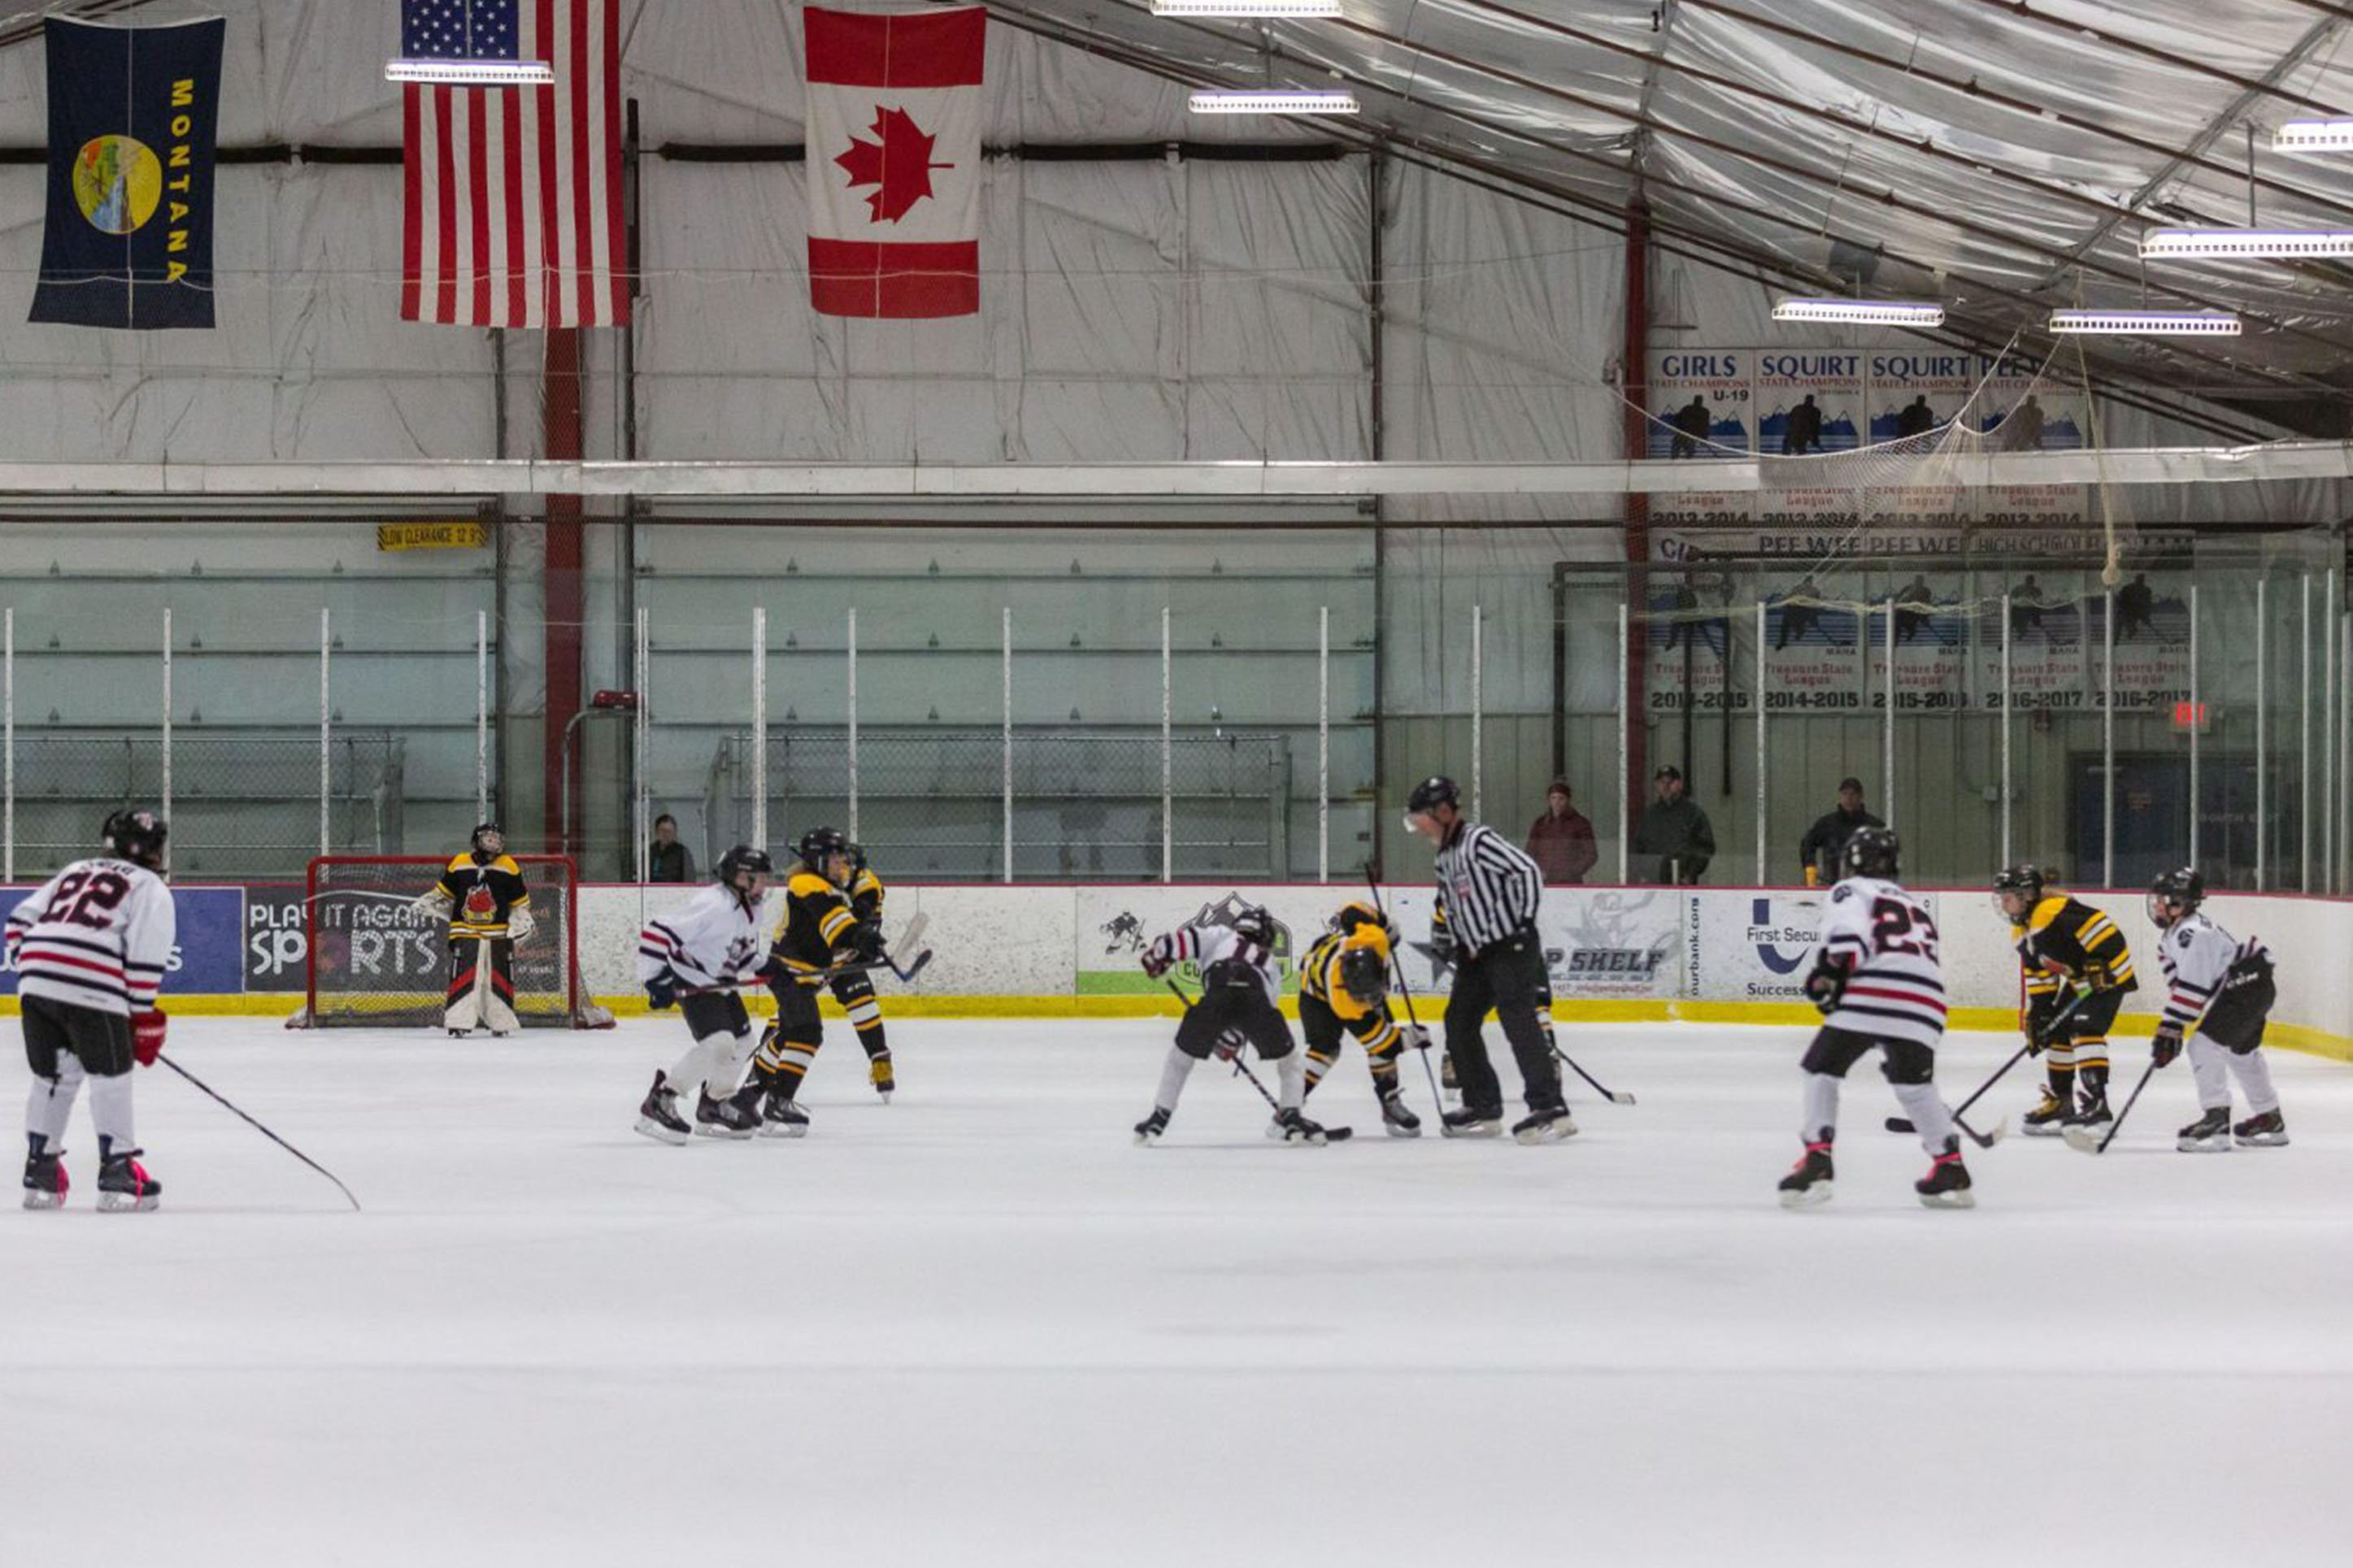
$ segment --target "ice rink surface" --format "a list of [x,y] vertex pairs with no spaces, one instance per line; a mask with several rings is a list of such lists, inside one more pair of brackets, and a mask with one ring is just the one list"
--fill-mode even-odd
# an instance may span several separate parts
[[[663,1148],[629,1131],[648,1079],[684,1044],[673,1017],[465,1046],[421,1034],[288,1035],[259,1020],[176,1020],[173,1054],[350,1183],[367,1212],[160,1068],[139,1081],[141,1134],[167,1205],[153,1215],[96,1215],[86,1104],[69,1133],[70,1209],[0,1217],[0,1564],[599,1564],[739,1560],[835,1564],[1459,1563],[2151,1564],[2219,1560],[2343,1563],[2353,1544],[2353,1068],[2274,1052],[2293,1147],[2179,1155],[2169,1135],[2195,1113],[2186,1064],[2160,1075],[2107,1156],[2017,1137],[1972,1159],[1980,1207],[1930,1213],[1909,1192],[1926,1162],[1870,1068],[1849,1083],[1835,1202],[1810,1214],[1780,1211],[1772,1186],[1795,1155],[1800,1030],[1657,1026],[1565,1030],[1568,1048],[1639,1107],[1611,1108],[1571,1085],[1583,1135],[1558,1146],[1382,1138],[1355,1049],[1309,1110],[1359,1134],[1325,1150],[1271,1146],[1249,1086],[1205,1068],[1161,1147],[1131,1145],[1157,1076],[1166,1023],[892,1023],[903,1092],[881,1107],[839,1025],[810,1083],[811,1138]],[[1966,1093],[2012,1046],[1988,1035],[1951,1042],[1939,1078]],[[2032,1098],[2023,1068],[1988,1099],[2015,1116]],[[27,1079],[11,1044],[5,1089],[12,1110]],[[2125,1046],[2118,1100],[2147,1058]]]

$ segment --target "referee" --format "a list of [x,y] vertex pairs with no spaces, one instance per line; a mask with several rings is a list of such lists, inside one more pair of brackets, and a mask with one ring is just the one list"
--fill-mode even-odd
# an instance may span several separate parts
[[1453,1061],[1462,1097],[1462,1108],[1444,1113],[1441,1131],[1448,1136],[1493,1136],[1503,1126],[1502,1089],[1482,1038],[1482,1021],[1491,1008],[1497,1014],[1520,1070],[1529,1114],[1512,1129],[1515,1140],[1529,1144],[1555,1142],[1577,1132],[1565,1103],[1544,1012],[1550,1003],[1549,982],[1535,925],[1544,883],[1535,861],[1492,828],[1465,821],[1459,809],[1459,790],[1451,779],[1435,775],[1414,788],[1409,800],[1405,825],[1436,845],[1437,900],[1432,919],[1432,946],[1440,958],[1452,953],[1453,977],[1444,1021],[1447,1052]]

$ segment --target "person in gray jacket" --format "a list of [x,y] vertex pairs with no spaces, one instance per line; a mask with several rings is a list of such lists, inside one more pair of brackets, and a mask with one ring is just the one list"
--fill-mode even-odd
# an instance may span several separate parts
[[1683,775],[1671,763],[1659,768],[1654,775],[1657,798],[1642,816],[1631,846],[1638,879],[1683,885],[1697,883],[1716,850],[1712,826],[1703,809],[1686,795]]

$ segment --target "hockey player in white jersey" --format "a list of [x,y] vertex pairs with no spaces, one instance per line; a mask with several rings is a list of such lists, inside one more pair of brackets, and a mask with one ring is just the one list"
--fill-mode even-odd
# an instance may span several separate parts
[[[774,871],[766,851],[740,844],[727,851],[713,868],[716,880],[672,915],[650,921],[639,934],[638,973],[654,1011],[679,1006],[694,1043],[670,1069],[658,1072],[640,1109],[635,1131],[658,1141],[683,1145],[697,1130],[708,1137],[751,1138],[759,1127],[759,1115],[734,1092],[754,1047],[752,1024],[739,988],[754,985],[763,947],[761,906]],[[691,1091],[697,1095],[692,1126],[678,1112],[678,1097]]]
[[17,975],[24,1041],[34,1080],[27,1104],[24,1206],[31,1210],[61,1208],[69,1190],[62,1141],[75,1100],[87,1080],[99,1147],[98,1208],[107,1211],[149,1211],[157,1207],[162,1184],[142,1166],[133,1127],[132,1068],[153,1064],[165,1041],[166,1022],[154,1002],[176,939],[174,900],[160,874],[166,826],[148,810],[126,810],[111,815],[101,831],[106,855],[73,862],[16,906],[5,922],[4,949]]
[[[2153,1045],[2152,1060],[2161,1069],[2187,1048],[2202,1115],[2178,1133],[2177,1147],[2183,1152],[2227,1151],[2233,1137],[2241,1146],[2280,1146],[2289,1141],[2262,1047],[2265,1018],[2276,996],[2271,955],[2258,940],[2239,942],[2201,910],[2206,887],[2195,868],[2184,868],[2156,878],[2146,903],[2148,916],[2160,931],[2159,954],[2168,993]],[[2252,1113],[2234,1127],[2231,1122],[2231,1079],[2235,1078]]]
[[1245,1042],[1278,1068],[1278,1112],[1267,1130],[1268,1138],[1286,1142],[1325,1143],[1326,1131],[1300,1110],[1305,1091],[1305,1071],[1288,1026],[1278,1007],[1273,922],[1264,908],[1243,908],[1227,926],[1187,926],[1155,939],[1142,956],[1142,966],[1155,980],[1165,976],[1175,964],[1189,959],[1198,965],[1202,977],[1202,995],[1188,1006],[1166,1059],[1154,1110],[1134,1129],[1138,1144],[1155,1143],[1165,1132],[1195,1064],[1215,1054],[1230,1060]]
[[1900,843],[1892,829],[1865,826],[1848,838],[1841,858],[1845,877],[1832,889],[1824,907],[1816,962],[1804,988],[1826,1018],[1804,1058],[1804,1153],[1778,1187],[1784,1207],[1819,1205],[1831,1195],[1840,1083],[1852,1066],[1874,1047],[1883,1053],[1882,1071],[1934,1161],[1929,1173],[1914,1185],[1922,1204],[1934,1207],[1973,1207],[1970,1178],[1961,1160],[1955,1124],[1934,1084],[1935,1054],[1947,1013],[1936,929],[1926,905],[1894,881],[1899,871]]

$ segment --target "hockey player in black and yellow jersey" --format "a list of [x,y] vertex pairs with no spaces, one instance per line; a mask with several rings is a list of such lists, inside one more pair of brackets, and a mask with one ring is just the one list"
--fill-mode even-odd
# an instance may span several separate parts
[[519,864],[504,851],[502,832],[496,823],[482,823],[474,829],[470,850],[452,858],[435,887],[415,900],[412,907],[428,918],[447,920],[451,964],[443,1022],[451,1037],[463,1037],[482,1026],[500,1037],[518,1027],[513,1009],[512,951],[515,943],[529,939],[534,928],[528,890]]
[[763,1134],[797,1137],[806,1133],[809,1120],[794,1100],[823,1040],[818,994],[833,979],[827,972],[839,964],[879,960],[884,951],[879,927],[861,927],[848,894],[856,874],[854,858],[844,835],[828,826],[805,832],[797,847],[799,859],[785,878],[782,910],[775,926],[767,962],[761,973],[777,1000],[777,1020],[765,1033],[754,1058],[754,1080],[765,1093]]
[[2043,1102],[2021,1121],[2023,1132],[2050,1137],[2073,1125],[2101,1133],[2114,1121],[2105,1096],[2110,1067],[2106,1036],[2126,995],[2138,986],[2126,936],[2104,912],[2047,886],[2044,872],[2030,864],[2008,868],[1995,878],[1996,908],[2010,921],[2027,994],[2025,1026],[2029,1051],[2043,1054],[2049,1080]]
[[1363,1043],[1381,1110],[1385,1131],[1394,1137],[1419,1137],[1420,1121],[1401,1100],[1398,1072],[1400,1048],[1409,1044],[1427,1045],[1426,1036],[1409,1037],[1415,1026],[1399,1026],[1388,1016],[1388,983],[1394,937],[1379,910],[1362,900],[1344,906],[1299,963],[1299,1017],[1306,1042],[1305,1092],[1310,1095],[1336,1060],[1347,1033]]
[[[883,1017],[872,982],[866,973],[836,976],[830,983],[832,993],[846,1013],[870,1063],[870,1081],[886,1104],[895,1090],[894,1063],[887,1041]],[[854,868],[846,892],[861,932],[873,933],[860,940],[879,954],[885,887],[871,867],[862,846],[851,842],[847,847]]]

